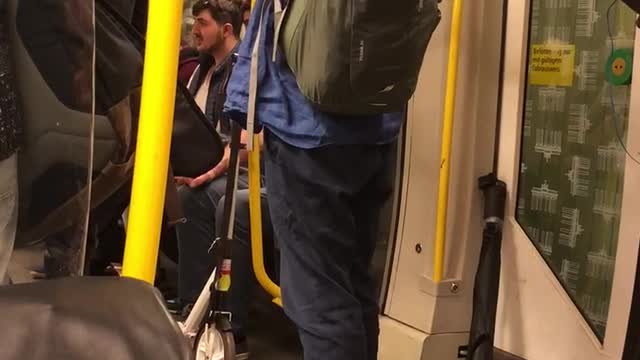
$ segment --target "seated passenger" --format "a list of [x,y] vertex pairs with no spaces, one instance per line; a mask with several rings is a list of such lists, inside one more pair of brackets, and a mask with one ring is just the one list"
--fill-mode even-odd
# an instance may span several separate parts
[[246,27],[248,26],[248,22],[250,17],[251,9],[250,0],[243,0],[241,9],[243,18],[242,20],[243,24],[241,32],[241,39],[243,39],[246,31]]
[[[225,191],[230,152],[228,145],[223,158],[214,168],[195,178],[176,178],[179,187],[179,195],[187,222],[176,227],[179,253],[178,276],[178,300],[168,305],[177,310],[194,303],[206,282],[214,266],[213,257],[208,251],[216,236],[215,221],[216,208]],[[226,144],[230,138],[230,122],[220,113],[225,97],[225,85],[231,73],[232,61],[231,56],[238,46],[242,15],[237,0],[202,0],[193,5],[192,12],[195,18],[192,33],[195,45],[200,53],[200,63],[189,81],[188,87],[199,107],[216,128]],[[244,168],[240,170],[238,189],[247,189],[247,172]],[[243,150],[240,154],[241,162],[246,162],[247,153]]]
[[250,0],[243,0],[242,3],[242,8],[243,24],[245,27],[249,25],[248,24],[250,17],[251,11],[251,7]]

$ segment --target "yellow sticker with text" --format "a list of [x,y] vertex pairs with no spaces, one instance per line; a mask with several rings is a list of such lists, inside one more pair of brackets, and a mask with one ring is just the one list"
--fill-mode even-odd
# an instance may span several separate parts
[[529,64],[529,83],[533,85],[569,87],[573,86],[575,63],[575,45],[547,44],[542,45],[533,45],[531,52]]

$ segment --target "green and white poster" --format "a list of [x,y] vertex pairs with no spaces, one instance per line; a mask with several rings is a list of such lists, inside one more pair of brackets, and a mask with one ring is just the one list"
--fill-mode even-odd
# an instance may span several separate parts
[[596,334],[603,340],[607,323],[619,228],[626,154],[624,148],[628,118],[632,62],[636,15],[619,1],[610,9],[611,0],[532,0],[529,42],[528,78],[522,139],[521,171],[519,181],[517,219],[543,256]]

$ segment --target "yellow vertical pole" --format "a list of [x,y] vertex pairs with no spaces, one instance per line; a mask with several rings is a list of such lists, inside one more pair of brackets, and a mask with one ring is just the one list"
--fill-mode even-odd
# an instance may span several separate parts
[[157,261],[166,187],[177,81],[178,58],[181,30],[182,0],[150,0],[149,5],[141,104],[132,192],[123,265],[124,276],[140,279],[150,283],[154,282]]
[[444,122],[442,134],[441,156],[439,182],[436,227],[436,233],[434,250],[433,275],[433,281],[438,282],[442,281],[444,269],[448,206],[449,188],[450,163],[456,96],[457,75],[458,67],[458,54],[462,15],[462,0],[454,0],[452,13],[451,34],[449,49],[448,62],[446,92],[444,114]]
[[[282,306],[280,289],[275,282],[267,275],[264,259],[264,245],[262,229],[261,199],[260,190],[260,154],[261,148],[260,143],[260,136],[249,134],[249,136],[254,136],[253,143],[257,145],[249,153],[249,188],[250,194],[249,199],[250,215],[251,237],[252,264],[256,278],[263,289],[273,297],[276,304]],[[256,0],[251,0],[252,9]]]
[[251,237],[252,264],[256,278],[263,289],[272,296],[277,304],[281,305],[280,299],[281,295],[280,288],[269,278],[264,261],[264,246],[262,227],[261,200],[260,187],[261,189],[260,178],[260,140],[259,136],[254,136],[254,144],[258,145],[249,152],[249,188],[250,194],[249,201],[250,215]]

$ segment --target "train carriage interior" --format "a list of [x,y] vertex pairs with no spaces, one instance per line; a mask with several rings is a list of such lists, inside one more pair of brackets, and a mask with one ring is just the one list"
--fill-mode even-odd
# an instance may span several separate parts
[[[392,179],[392,192],[380,210],[370,274],[375,283],[379,312],[378,360],[640,360],[640,193],[632,190],[640,186],[640,86],[633,76],[640,64],[634,53],[640,46],[640,0],[419,0],[436,4],[441,19],[429,42],[413,94],[404,107],[403,124],[384,169]],[[0,156],[6,144],[2,134],[10,126],[21,145],[0,161],[0,309],[0,360],[35,359],[240,359],[240,343],[234,339],[228,291],[239,259],[229,250],[242,228],[235,224],[242,215],[252,228],[249,240],[250,283],[247,340],[251,360],[303,360],[303,349],[295,323],[284,313],[280,288],[280,244],[264,215],[270,211],[261,202],[261,151],[246,145],[248,211],[236,213],[239,193],[230,181],[221,191],[234,201],[220,203],[223,234],[211,242],[208,280],[189,305],[173,308],[181,293],[181,238],[176,230],[186,222],[180,179],[227,156],[218,125],[210,125],[190,81],[204,60],[194,47],[195,6],[204,0],[0,0]],[[253,1],[223,0],[246,11],[239,49],[252,29],[249,22],[261,16]],[[188,156],[204,146],[215,150],[196,165]],[[237,147],[231,154],[229,174],[242,175]],[[240,130],[233,124],[229,144],[240,140]],[[179,80],[185,67],[192,67],[186,81]],[[292,3],[320,4],[314,0],[288,0]],[[234,256],[230,276],[224,264]],[[217,226],[217,213],[213,210],[211,223]]]

